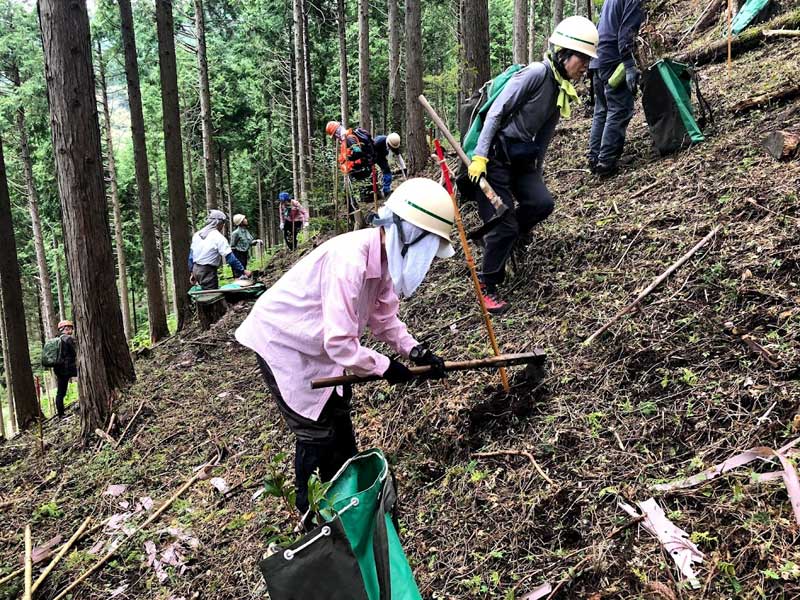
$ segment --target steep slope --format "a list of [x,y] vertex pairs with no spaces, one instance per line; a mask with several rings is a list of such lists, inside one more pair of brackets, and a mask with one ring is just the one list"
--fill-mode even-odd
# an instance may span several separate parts
[[[456,374],[445,382],[393,388],[379,383],[357,390],[355,423],[360,447],[383,447],[393,462],[400,489],[403,538],[424,598],[517,598],[544,581],[552,582],[558,598],[800,598],[798,529],[782,482],[753,483],[749,471],[774,471],[774,465],[753,464],[701,486],[671,494],[655,493],[649,486],[696,473],[752,446],[779,447],[800,435],[791,425],[800,401],[800,218],[798,162],[776,163],[759,146],[766,132],[800,124],[800,102],[734,115],[735,103],[785,84],[793,77],[800,41],[777,40],[735,59],[729,79],[724,64],[703,68],[702,85],[718,116],[707,142],[668,158],[654,156],[640,109],[631,127],[624,173],[602,182],[582,170],[590,120],[583,112],[561,127],[548,161],[548,182],[557,199],[557,212],[540,228],[529,252],[517,256],[511,280],[513,311],[495,321],[504,352],[542,346],[549,354],[548,376],[537,386],[515,371],[511,396],[499,394],[497,377],[486,373]],[[141,496],[163,501],[211,457],[223,457],[214,473],[235,488],[224,497],[206,481],[197,482],[147,533],[137,534],[116,560],[78,590],[75,598],[105,598],[125,585],[118,598],[257,598],[265,596],[256,563],[270,536],[291,531],[294,516],[277,499],[251,496],[274,471],[291,474],[291,441],[261,383],[252,356],[238,348],[231,335],[248,308],[239,305],[208,334],[191,331],[138,359],[139,381],[120,402],[119,413],[125,423],[145,404],[119,448],[85,453],[70,445],[77,436],[75,417],[44,430],[50,449],[42,458],[32,435],[0,447],[0,479],[3,483],[0,565],[16,564],[25,522],[32,517],[36,544],[60,533],[67,537],[87,514],[104,517],[129,511]],[[417,295],[401,307],[410,329],[452,359],[487,355],[488,349],[463,261],[460,256],[436,265]],[[655,496],[673,523],[690,532],[706,558],[696,569],[703,588],[690,591],[656,541],[618,507],[618,499],[631,503]],[[634,297],[639,290],[719,223],[722,232],[653,294],[589,348],[581,342]],[[699,15],[706,3],[658,2],[665,15],[651,18],[648,40],[670,41]],[[184,549],[189,570],[166,566],[164,582],[147,563],[147,541],[163,551],[175,538],[177,527],[200,543]],[[92,562],[91,545],[110,536],[96,532],[47,580],[45,598],[60,590]],[[524,456],[476,456],[499,450],[529,451],[553,483],[547,483]],[[266,280],[273,282],[295,257],[280,254]],[[108,484],[128,484],[122,497],[103,496]],[[0,590],[0,598],[16,597],[20,579]]]

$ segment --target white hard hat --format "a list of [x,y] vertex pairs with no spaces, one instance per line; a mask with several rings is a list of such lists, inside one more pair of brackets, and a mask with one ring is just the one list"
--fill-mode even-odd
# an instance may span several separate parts
[[395,149],[399,148],[401,143],[401,139],[399,134],[395,132],[391,132],[387,137],[387,143],[390,148]]
[[235,214],[232,219],[233,224],[238,227],[245,219],[245,215],[241,214]]
[[393,213],[405,221],[442,238],[442,244],[437,254],[439,258],[447,258],[453,255],[454,251],[450,243],[450,235],[455,219],[455,211],[452,199],[446,190],[433,180],[425,178],[412,178],[402,183],[393,193],[385,204]]
[[589,56],[592,58],[597,58],[597,49],[599,41],[599,35],[596,26],[587,18],[580,16],[571,16],[561,21],[556,27],[549,39],[550,43],[556,46],[572,50]]

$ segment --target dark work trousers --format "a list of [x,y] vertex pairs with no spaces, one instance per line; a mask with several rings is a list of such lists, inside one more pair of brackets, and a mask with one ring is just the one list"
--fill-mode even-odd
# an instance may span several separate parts
[[[501,150],[490,156],[487,172],[487,180],[506,206],[512,209],[505,213],[501,220],[484,238],[485,247],[481,277],[490,293],[494,292],[497,285],[501,284],[505,277],[505,266],[515,242],[520,235],[528,235],[534,226],[548,217],[554,209],[554,201],[532,161],[521,165],[508,162]],[[483,194],[478,194],[478,209],[481,217],[485,223],[494,216],[494,209]]]
[[233,250],[233,253],[242,265],[243,269],[246,270],[249,256],[249,252],[247,251]]
[[302,228],[302,222],[289,221],[285,220],[283,229],[284,239],[289,250],[295,250],[297,247],[297,237],[299,232]]
[[192,270],[192,272],[197,282],[203,290],[214,290],[219,288],[218,273],[218,267],[213,265],[202,265],[194,263]]
[[318,468],[321,481],[329,481],[346,461],[358,452],[350,414],[350,401],[353,393],[349,386],[344,386],[344,394],[340,395],[334,390],[319,417],[316,421],[303,417],[292,410],[285,402],[275,379],[267,363],[257,354],[257,361],[263,377],[288,427],[295,434],[295,473],[297,493],[296,506],[303,514],[309,509],[308,490],[308,479]]
[[57,413],[59,417],[64,417],[64,402],[67,392],[69,383],[71,378],[69,374],[65,374],[55,373],[57,381],[57,391],[55,401]]
[[590,137],[589,161],[593,163],[602,164],[609,166],[616,165],[622,154],[625,142],[627,127],[634,113],[634,97],[624,81],[617,88],[613,88],[607,83],[614,71],[603,70],[594,72],[593,79],[595,98],[593,118]]

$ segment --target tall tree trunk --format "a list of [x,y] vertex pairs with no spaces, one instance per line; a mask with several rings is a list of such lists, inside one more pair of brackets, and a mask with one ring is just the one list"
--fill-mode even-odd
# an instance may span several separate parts
[[[535,62],[536,46],[536,0],[529,0],[529,26],[528,49],[528,63]],[[587,0],[591,2],[593,0]]]
[[0,140],[0,237],[4,244],[4,251],[0,253],[0,293],[2,297],[4,323],[8,353],[4,355],[4,364],[11,381],[9,388],[13,394],[17,422],[20,430],[25,429],[32,424],[39,414],[29,353],[29,348],[23,297],[8,186],[1,138]]
[[390,129],[403,135],[403,102],[401,70],[400,32],[403,27],[398,6],[398,0],[388,0],[389,72],[389,105],[391,117],[390,122]]
[[56,267],[55,271],[56,277],[56,283],[58,302],[59,320],[65,320],[65,311],[66,311],[64,291],[62,281],[61,265],[59,248],[58,243],[58,238],[56,234],[53,235],[53,247],[55,251],[56,263]]
[[[490,79],[489,40],[489,27],[488,0],[462,0],[461,11],[461,21],[462,43],[464,56],[461,74],[461,92],[463,98],[468,98],[487,81]],[[460,130],[465,131],[469,124],[460,121],[459,126]],[[410,63],[410,54],[407,53],[407,63]],[[466,115],[460,115],[461,119]]]
[[371,133],[370,98],[370,58],[369,35],[369,0],[358,0],[359,61],[359,125]]
[[[175,51],[172,0],[156,0],[156,11],[159,57],[159,65],[162,101],[163,126],[167,184],[169,199],[169,225],[173,296],[178,331],[182,330],[191,315],[191,305],[188,295],[190,285],[187,259],[190,246],[190,228],[187,218],[187,202],[184,181],[184,172],[177,70]],[[190,194],[189,205],[193,206]]]
[[529,26],[528,25],[528,0],[514,0],[514,22],[513,62],[522,64],[527,63]]
[[206,206],[208,210],[219,208],[216,193],[213,135],[210,92],[206,46],[204,9],[202,0],[194,0],[198,63],[200,78],[200,101],[204,166],[204,174],[206,193]]
[[117,269],[123,325],[126,339],[130,340],[133,335],[129,305],[129,298],[126,255],[124,243],[120,201],[113,145],[113,139],[109,105],[107,94],[107,85],[105,75],[105,66],[102,54],[100,40],[97,38],[97,55],[101,100],[104,116],[105,132],[111,195],[114,219],[114,234],[117,253]]
[[[188,135],[184,145],[186,173],[186,183],[188,187],[188,191],[189,227],[189,234],[190,236],[198,221],[198,216],[196,209],[194,186],[193,164],[189,139]],[[191,245],[191,236],[188,241]]]
[[292,193],[294,198],[299,198],[300,194],[299,183],[301,178],[300,171],[300,162],[298,158],[299,153],[298,132],[297,112],[296,107],[296,82],[294,62],[294,52],[292,51],[292,57],[290,67],[290,80],[289,84],[290,94],[290,115],[289,113],[292,144]]
[[551,31],[555,30],[555,27],[563,20],[564,16],[564,0],[553,0],[553,12],[552,14],[553,18]]
[[[232,182],[230,164],[230,153],[229,151],[225,153],[225,166],[227,182],[226,193],[229,213],[232,220],[233,210],[233,206],[232,201],[233,197],[232,188]],[[231,222],[231,228],[233,228],[233,224]]]
[[[51,338],[56,336],[56,322],[51,283],[47,262],[38,205],[38,195],[33,174],[24,108],[20,105],[16,111],[16,126],[19,138],[20,152],[30,212],[39,279],[39,285],[41,292],[41,301],[42,323],[47,337]],[[18,68],[16,64],[12,64],[10,71],[11,78],[15,88],[21,88],[21,82]]]
[[147,291],[150,336],[151,342],[155,343],[169,335],[166,318],[165,303],[159,276],[158,259],[159,254],[154,227],[151,187],[138,68],[132,11],[130,0],[118,0],[120,11],[120,20],[125,59],[125,64],[132,134],[135,172],[139,202],[144,277]]
[[219,186],[217,191],[220,204],[222,205],[223,212],[227,212],[229,220],[232,216],[229,208],[225,204],[224,169],[223,150],[221,144],[218,144],[217,150],[218,154],[216,162],[219,168],[218,178]]
[[5,321],[2,297],[2,292],[0,292],[0,349],[2,349],[3,361],[3,377],[8,405],[9,422],[8,423],[8,437],[12,437],[17,429],[15,404],[14,400],[10,369],[9,368],[9,356],[8,337],[5,328]]
[[[257,187],[258,209],[258,223],[259,237],[262,241],[269,240],[265,230],[265,225],[263,207],[263,192],[262,185],[261,168],[260,164],[256,161],[256,179]],[[262,252],[263,250],[263,244],[262,246]]]
[[346,7],[345,0],[337,0],[337,21],[339,44],[340,85],[341,124],[346,128],[349,121],[349,91],[347,79],[348,77],[348,63],[346,41]]
[[421,0],[406,0],[406,12],[405,17],[407,70],[406,81],[407,145],[409,162],[408,167],[409,173],[413,175],[420,174],[426,165],[429,153],[425,133],[425,129],[422,108],[417,98],[423,91],[423,78],[421,23]]
[[160,177],[158,168],[154,168],[155,180],[155,224],[156,242],[158,254],[158,263],[160,271],[160,282],[163,293],[163,302],[165,314],[169,316],[170,310],[170,281],[167,274],[168,270],[164,247],[165,237],[164,232]]
[[82,437],[85,445],[94,435],[94,429],[105,426],[110,413],[115,390],[136,377],[125,339],[118,295],[114,279],[114,268],[104,187],[102,161],[90,43],[89,23],[86,3],[57,0],[39,0],[38,5],[45,60],[45,68],[51,117],[51,129],[70,278],[74,316],[77,326],[79,385]]
[[585,11],[586,15],[590,20],[594,20],[593,0],[585,0],[584,5],[585,3]]
[[308,141],[307,146],[309,189],[309,191],[312,187],[314,166],[313,157],[313,139],[312,135],[313,129],[313,82],[311,66],[310,47],[308,28],[308,10],[305,0],[303,2],[303,45],[306,98],[306,111],[304,120],[307,131],[306,136]]
[[298,145],[299,201],[305,205],[308,198],[308,189],[309,163],[308,148],[309,144],[306,103],[305,50],[303,46],[303,16],[304,0],[293,0],[295,71],[295,114],[297,123]]

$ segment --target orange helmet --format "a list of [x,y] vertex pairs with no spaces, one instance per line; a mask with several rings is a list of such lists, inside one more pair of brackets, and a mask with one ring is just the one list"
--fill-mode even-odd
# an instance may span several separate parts
[[57,328],[59,331],[64,328],[69,326],[70,327],[74,327],[74,325],[72,321],[68,320],[63,320],[58,323]]
[[326,134],[330,136],[334,136],[341,124],[337,121],[329,121],[326,126]]

